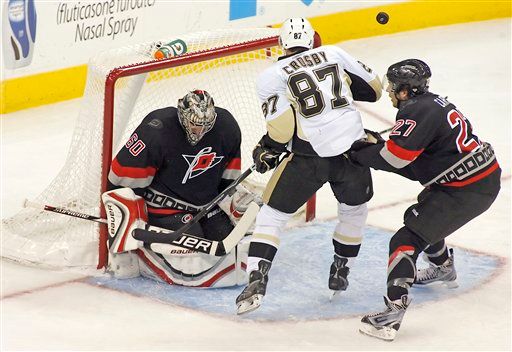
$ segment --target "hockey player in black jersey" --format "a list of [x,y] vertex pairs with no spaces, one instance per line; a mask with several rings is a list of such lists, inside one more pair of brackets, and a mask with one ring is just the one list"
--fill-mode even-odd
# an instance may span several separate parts
[[[193,90],[178,101],[177,107],[167,107],[150,112],[135,130],[125,145],[113,160],[108,178],[110,191],[122,187],[133,190],[133,199],[143,198],[147,207],[147,224],[175,231],[187,223],[202,207],[213,199],[240,175],[241,161],[240,157],[241,131],[235,119],[228,110],[215,106],[212,97],[204,90]],[[242,263],[234,254],[219,258],[167,245],[152,246],[147,243],[127,248],[125,241],[134,241],[130,236],[120,243],[118,238],[110,238],[111,269],[120,271],[119,276],[137,276],[139,268],[142,275],[173,284],[192,286],[212,286],[240,284],[245,276],[241,267]],[[188,230],[188,234],[218,241],[226,237],[233,228],[231,218],[217,206]],[[239,193],[232,197],[232,210],[236,217],[241,217],[253,195]],[[129,271],[125,275],[122,270]],[[129,272],[134,268],[134,273]]]
[[[408,294],[412,284],[426,284],[437,281],[455,287],[456,274],[452,250],[447,248],[444,239],[459,228],[488,209],[499,193],[501,171],[491,145],[482,141],[474,134],[470,123],[460,110],[445,98],[428,91],[428,85],[431,72],[427,64],[418,59],[409,59],[393,64],[387,71],[387,90],[394,107],[398,108],[395,125],[386,141],[373,133],[374,144],[367,141],[355,142],[349,157],[358,164],[396,173],[421,183],[425,188],[418,196],[418,202],[407,209],[404,216],[404,226],[396,232],[390,241],[387,284],[387,297],[383,298],[388,309],[379,313],[366,315],[362,319],[360,332],[386,340],[393,340],[400,325],[405,312],[411,300]],[[429,268],[417,271],[416,260],[421,251],[429,263]]]

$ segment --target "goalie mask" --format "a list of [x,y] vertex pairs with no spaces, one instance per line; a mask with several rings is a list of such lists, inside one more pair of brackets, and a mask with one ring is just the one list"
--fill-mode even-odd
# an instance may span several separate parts
[[300,47],[309,49],[313,48],[315,32],[312,27],[310,23],[307,19],[303,18],[290,18],[285,21],[282,25],[279,38],[279,42],[280,46],[284,49],[289,49],[297,47]]
[[179,99],[177,107],[179,120],[186,134],[188,142],[193,146],[197,144],[207,132],[211,130],[215,123],[217,115],[215,111],[213,98],[206,91],[200,90],[195,90],[185,95],[182,99]]

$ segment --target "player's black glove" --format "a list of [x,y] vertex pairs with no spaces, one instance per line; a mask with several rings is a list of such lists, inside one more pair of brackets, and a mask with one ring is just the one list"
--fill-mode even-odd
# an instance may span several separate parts
[[253,160],[256,166],[256,171],[260,173],[264,173],[276,167],[279,157],[286,149],[285,144],[281,144],[274,141],[267,135],[264,135],[258,143],[253,150]]
[[364,129],[365,133],[366,133],[366,137],[360,139],[354,142],[351,146],[350,151],[357,151],[369,146],[381,143],[385,143],[385,141],[379,133],[377,132]]
[[253,159],[256,166],[256,171],[260,173],[264,173],[276,167],[278,159],[281,153],[276,153],[272,150],[265,147],[258,143],[253,151]]

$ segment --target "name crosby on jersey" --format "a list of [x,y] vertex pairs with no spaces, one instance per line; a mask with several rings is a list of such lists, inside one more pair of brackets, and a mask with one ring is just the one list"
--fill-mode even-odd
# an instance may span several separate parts
[[307,54],[303,54],[299,56],[293,60],[287,65],[281,68],[288,74],[291,74],[303,67],[312,67],[328,61],[326,55],[324,51],[320,51],[317,53]]

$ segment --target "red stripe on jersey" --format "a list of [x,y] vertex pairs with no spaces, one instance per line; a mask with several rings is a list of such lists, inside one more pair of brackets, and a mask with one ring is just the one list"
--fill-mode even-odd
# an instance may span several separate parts
[[143,251],[137,248],[136,252],[140,258],[144,261],[144,263],[150,267],[152,271],[156,273],[159,277],[169,284],[174,284],[174,283],[171,278],[166,275],[166,273],[151,262],[149,258],[147,258]]
[[495,171],[495,170],[499,168],[499,164],[495,161],[488,169],[481,173],[462,181],[458,181],[449,183],[441,184],[443,186],[458,187],[462,187],[471,184],[480,180],[484,178]]
[[398,145],[392,140],[391,139],[386,142],[386,147],[390,153],[391,153],[395,156],[403,160],[412,161],[416,159],[424,150],[424,148],[420,150],[408,150]]
[[228,163],[226,167],[226,169],[230,169],[239,170],[241,169],[241,159],[239,158],[232,158]]
[[391,255],[388,262],[388,267],[393,261],[400,253],[408,251],[412,251],[414,253],[415,248],[411,246],[399,246]]
[[170,209],[154,208],[148,206],[148,213],[155,214],[161,214],[170,215],[178,213],[182,213],[186,211],[182,210]]
[[111,168],[114,173],[119,177],[141,178],[142,179],[146,178],[150,176],[154,176],[157,170],[155,167],[137,168],[139,167],[128,167],[122,166],[118,161],[116,157],[112,162]]
[[211,278],[205,282],[200,285],[199,287],[209,287],[226,274],[234,270],[235,270],[235,264],[233,264],[217,273]]

